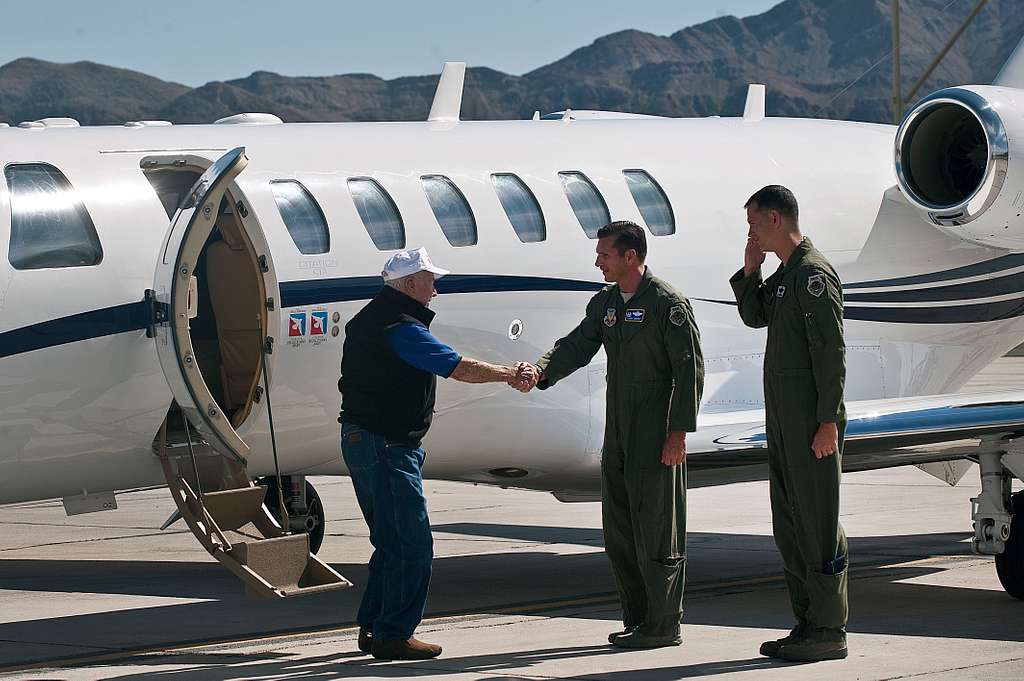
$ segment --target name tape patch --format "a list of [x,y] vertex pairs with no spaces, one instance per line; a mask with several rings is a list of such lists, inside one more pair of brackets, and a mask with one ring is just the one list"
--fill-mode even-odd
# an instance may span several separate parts
[[645,314],[645,309],[627,309],[625,312],[625,322],[643,322]]

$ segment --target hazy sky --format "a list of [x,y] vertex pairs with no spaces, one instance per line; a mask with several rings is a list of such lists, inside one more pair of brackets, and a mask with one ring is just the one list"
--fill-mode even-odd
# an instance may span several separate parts
[[763,12],[781,0],[634,0],[627,2],[568,0],[522,0],[498,3],[478,0],[438,0],[431,2],[384,0],[349,1],[181,0],[162,2],[111,0],[78,1],[72,0],[0,0],[0,65],[25,55],[56,62],[88,60],[138,71],[188,85],[242,77],[260,69],[288,75],[327,75],[367,71],[383,77],[437,73],[445,60],[463,60],[472,66],[487,66],[518,75],[555,60],[605,34],[631,27],[665,36],[687,26],[727,14],[746,16]]

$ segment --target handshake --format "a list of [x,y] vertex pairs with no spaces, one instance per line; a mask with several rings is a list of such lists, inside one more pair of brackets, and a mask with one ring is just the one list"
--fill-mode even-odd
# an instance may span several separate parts
[[540,368],[533,364],[526,362],[521,362],[509,368],[515,370],[515,374],[508,378],[507,384],[525,394],[529,392],[536,386],[541,377],[541,372]]

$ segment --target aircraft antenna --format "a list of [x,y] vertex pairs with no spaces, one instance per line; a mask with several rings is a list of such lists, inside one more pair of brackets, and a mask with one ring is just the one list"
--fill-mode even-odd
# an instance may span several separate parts
[[466,65],[464,62],[446,62],[439,78],[438,84],[427,121],[435,121],[456,122],[460,120],[460,116],[463,94]]

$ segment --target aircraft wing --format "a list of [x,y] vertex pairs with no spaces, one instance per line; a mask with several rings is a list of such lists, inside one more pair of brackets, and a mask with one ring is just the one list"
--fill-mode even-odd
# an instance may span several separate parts
[[[843,467],[845,471],[869,470],[904,465],[924,465],[972,458],[986,451],[997,451],[1005,448],[1005,440],[1024,435],[1024,391],[946,395],[847,402],[848,422],[845,439]],[[705,414],[702,418],[698,432],[687,438],[687,464],[696,474],[697,485],[763,478],[763,465],[767,460],[767,440],[764,409]],[[727,469],[725,474],[701,475],[702,469],[709,473],[714,469]],[[728,468],[734,468],[733,475],[728,475]],[[937,476],[936,470],[925,469]]]

